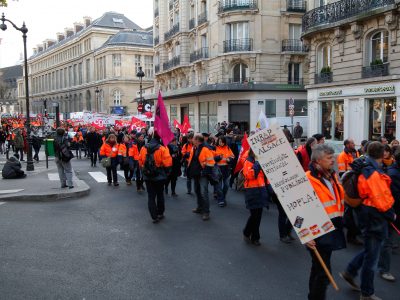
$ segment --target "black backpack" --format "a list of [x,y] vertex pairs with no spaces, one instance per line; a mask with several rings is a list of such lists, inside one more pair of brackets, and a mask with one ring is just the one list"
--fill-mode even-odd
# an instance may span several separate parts
[[347,197],[352,199],[352,202],[347,201],[347,205],[348,204],[353,207],[356,207],[362,204],[362,200],[360,197],[358,190],[358,179],[362,171],[363,167],[368,165],[364,157],[356,159],[351,165],[352,169],[344,173],[341,179],[344,190]]
[[154,155],[155,151],[159,149],[160,145],[154,146],[156,147],[145,146],[147,150],[146,158],[143,166],[143,170],[142,171],[144,176],[148,178],[153,178],[158,176],[159,172],[155,162]]

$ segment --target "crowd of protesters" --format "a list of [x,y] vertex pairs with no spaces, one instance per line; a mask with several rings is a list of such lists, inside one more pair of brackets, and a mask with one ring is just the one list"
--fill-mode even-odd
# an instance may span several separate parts
[[[272,202],[278,206],[278,229],[281,242],[290,243],[295,239],[292,234],[292,227],[268,180],[265,176],[255,154],[251,149],[239,155],[243,136],[237,125],[221,122],[216,127],[216,134],[196,133],[191,129],[183,135],[177,128],[174,137],[168,145],[163,144],[161,138],[153,128],[144,128],[137,130],[110,128],[99,130],[89,127],[58,129],[55,143],[57,163],[62,187],[73,188],[70,159],[64,157],[72,154],[64,153],[64,148],[74,151],[77,159],[87,158],[94,169],[100,164],[106,169],[108,185],[119,187],[117,169],[123,170],[126,186],[135,183],[137,192],[147,191],[149,212],[153,223],[159,223],[165,216],[165,193],[177,198],[176,185],[179,177],[183,177],[186,182],[186,193],[191,195],[194,190],[197,200],[197,205],[192,212],[200,215],[203,221],[210,220],[210,194],[220,208],[224,208],[229,204],[227,195],[230,188],[243,189],[246,207],[250,215],[243,230],[243,238],[248,244],[261,246],[259,230],[264,208],[268,208]],[[396,226],[400,227],[396,216],[400,211],[400,147],[397,139],[390,142],[384,137],[377,141],[363,141],[358,150],[351,138],[344,140],[344,150],[336,158],[333,148],[326,144],[324,134],[316,134],[302,142],[303,130],[298,122],[292,132],[285,126],[283,130],[318,197],[335,226],[336,230],[308,243],[312,260],[312,266],[309,284],[309,299],[324,299],[329,280],[312,250],[317,249],[330,270],[332,252],[346,247],[347,242],[363,248],[340,275],[353,289],[361,292],[360,299],[381,299],[374,294],[374,273],[377,268],[381,277],[388,281],[396,281],[390,270],[392,249],[396,246],[393,241]],[[26,142],[26,134],[19,130],[0,130],[0,150],[3,154],[11,149],[22,161]],[[357,206],[351,205],[351,200],[341,182],[341,177],[353,169],[358,171],[357,189],[362,200]],[[354,281],[360,271],[361,286]],[[241,164],[240,170],[235,172],[237,164]]]

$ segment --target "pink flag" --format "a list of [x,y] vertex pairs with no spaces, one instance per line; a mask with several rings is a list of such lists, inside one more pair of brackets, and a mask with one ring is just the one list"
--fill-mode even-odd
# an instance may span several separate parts
[[174,135],[170,128],[169,124],[169,120],[164,103],[164,102],[161,95],[161,91],[159,91],[157,104],[156,109],[154,125],[154,128],[160,137],[162,141],[165,146],[169,144],[172,140],[174,137]]
[[187,134],[189,129],[191,128],[190,122],[188,116],[186,115],[184,115],[184,119],[180,129],[181,129],[181,133],[183,134]]

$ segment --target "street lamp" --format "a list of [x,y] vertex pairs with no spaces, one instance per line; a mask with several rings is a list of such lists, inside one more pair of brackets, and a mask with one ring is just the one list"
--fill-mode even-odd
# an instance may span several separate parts
[[97,112],[102,112],[102,106],[100,105],[99,98],[101,90],[100,91],[98,87],[96,87],[95,92],[96,96],[96,100]]
[[31,135],[30,112],[29,94],[28,75],[27,51],[27,35],[28,29],[23,21],[22,27],[18,27],[11,21],[5,18],[4,12],[1,18],[0,30],[4,31],[8,28],[5,22],[9,22],[14,28],[22,33],[24,48],[24,55],[25,83],[25,87],[26,109],[26,119],[27,135],[27,139],[29,144],[27,156],[27,166],[26,171],[34,171],[34,166],[32,158]]
[[142,89],[142,82],[143,78],[145,75],[145,73],[143,71],[141,66],[138,67],[139,71],[137,73],[137,77],[141,78],[140,79],[140,98],[139,103],[143,105],[142,92],[143,92]]

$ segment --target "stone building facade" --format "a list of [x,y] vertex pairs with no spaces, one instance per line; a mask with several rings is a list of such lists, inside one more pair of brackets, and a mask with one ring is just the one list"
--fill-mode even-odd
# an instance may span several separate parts
[[301,18],[306,9],[306,2],[299,0],[276,1],[268,0],[243,0],[239,1],[221,0],[154,0],[154,12],[155,90],[161,90],[165,99],[171,122],[175,119],[182,121],[184,114],[188,115],[194,130],[212,132],[216,122],[228,121],[237,123],[242,129],[248,130],[255,127],[260,110],[265,111],[268,116],[282,118],[282,122],[287,122],[288,112],[287,103],[291,97],[297,103],[296,116],[305,120],[307,105],[303,74],[307,73],[307,49],[300,40],[301,32]]
[[11,114],[18,113],[19,109],[17,103],[18,105],[17,97],[18,99],[17,88],[17,82],[22,76],[22,65],[17,65],[13,66],[7,67],[0,69],[0,114],[3,113]]
[[[55,111],[54,104],[58,104],[61,112],[67,117],[70,112],[90,111],[122,114],[137,113],[137,104],[133,101],[139,88],[139,79],[136,75],[140,65],[145,73],[143,80],[143,87],[153,86],[154,77],[153,54],[153,39],[152,28],[148,29],[141,28],[122,14],[112,12],[108,12],[94,21],[85,16],[83,23],[74,23],[74,28],[66,28],[64,33],[57,33],[57,40],[48,39],[34,49],[34,53],[28,60],[31,107],[31,113],[43,113],[46,107],[50,113]],[[19,96],[21,109],[25,112],[23,80],[19,84]]]
[[310,134],[322,132],[327,140],[341,147],[345,138],[354,138],[358,144],[365,139],[377,139],[381,136],[385,136],[390,140],[400,137],[400,123],[397,117],[400,101],[400,37],[398,13],[399,9],[397,0],[343,0],[312,8],[303,17],[303,30],[302,37],[309,50],[308,97],[309,123]]

